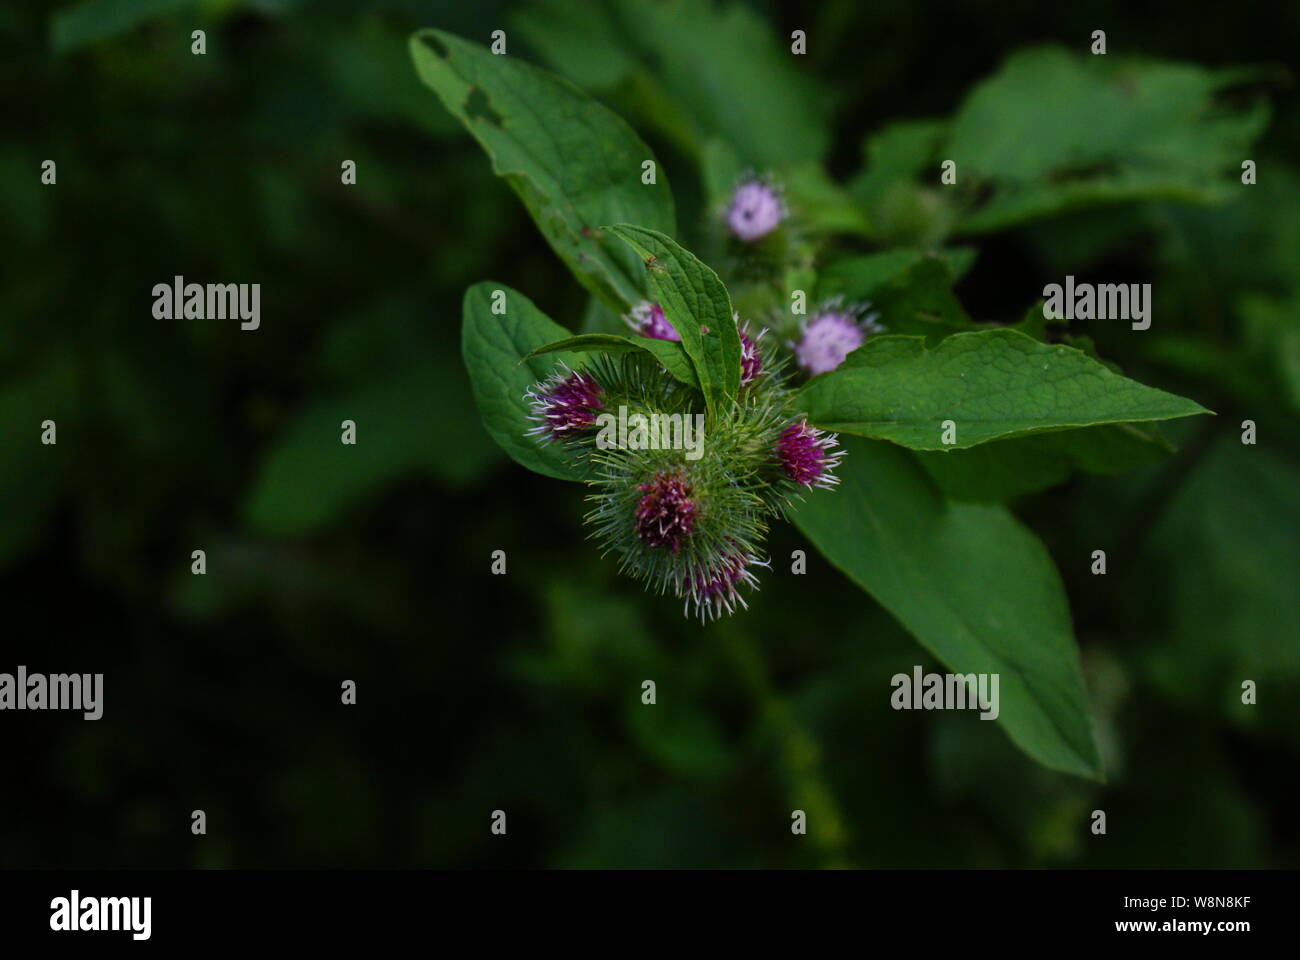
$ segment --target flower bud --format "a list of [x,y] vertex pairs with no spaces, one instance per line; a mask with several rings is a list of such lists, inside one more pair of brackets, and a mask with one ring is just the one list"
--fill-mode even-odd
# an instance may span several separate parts
[[848,354],[862,345],[870,334],[881,332],[883,328],[876,322],[877,314],[862,316],[869,304],[843,306],[837,301],[832,301],[810,317],[801,325],[802,337],[794,347],[796,359],[800,367],[812,376],[836,369],[844,360]]
[[569,440],[594,426],[598,410],[602,408],[600,385],[584,371],[571,371],[566,368],[543,383],[535,384],[525,396],[532,408],[531,419],[538,423],[527,433],[547,439]]
[[740,184],[733,192],[731,200],[725,213],[725,221],[732,234],[743,242],[750,243],[756,242],[777,228],[785,216],[784,204],[780,196],[772,186],[760,180],[754,179]]
[[786,477],[790,480],[803,486],[828,488],[839,482],[832,472],[843,456],[843,451],[833,450],[838,444],[838,436],[808,425],[805,420],[799,420],[785,428],[777,442],[776,456]]
[[623,316],[624,321],[636,332],[648,338],[673,341],[680,341],[680,336],[671,323],[667,320],[661,307],[657,302],[643,301],[631,309],[628,315]]

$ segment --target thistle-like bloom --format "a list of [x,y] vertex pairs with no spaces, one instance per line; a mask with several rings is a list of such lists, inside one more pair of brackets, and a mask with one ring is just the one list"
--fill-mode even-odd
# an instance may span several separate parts
[[649,301],[643,301],[631,309],[629,313],[623,317],[624,321],[635,331],[643,336],[661,340],[680,341],[680,336],[672,325],[666,318],[661,306],[657,303]]
[[884,329],[876,322],[877,314],[862,316],[868,304],[845,306],[837,301],[833,301],[801,324],[802,335],[794,350],[798,365],[812,376],[836,369],[844,360],[848,354],[862,345],[868,335],[880,332]]
[[691,603],[695,605],[695,612],[702,620],[717,619],[725,612],[734,613],[737,602],[742,608],[747,608],[747,604],[737,588],[743,583],[751,589],[757,589],[757,579],[750,566],[768,566],[752,554],[731,552],[723,554],[709,569],[688,574],[684,579],[680,593],[685,597],[684,613],[688,611]]
[[725,214],[725,221],[732,234],[746,243],[756,242],[776,229],[784,218],[786,211],[781,197],[772,186],[758,179],[752,179],[741,184],[735,189]]
[[572,371],[565,368],[544,382],[536,384],[525,396],[532,408],[531,418],[538,424],[527,433],[547,439],[568,440],[595,425],[598,410],[602,408],[600,385],[584,371]]
[[[586,517],[605,553],[617,556],[620,572],[645,582],[649,590],[683,599],[688,614],[710,621],[748,606],[743,594],[756,588],[763,542],[773,518],[782,517],[811,487],[830,487],[841,455],[836,449],[836,437],[810,426],[796,410],[797,396],[786,384],[783,367],[761,339],[767,334],[733,316],[741,349],[741,381],[746,387],[708,423],[708,441],[693,445],[685,434],[685,424],[705,420],[700,392],[669,375],[656,358],[641,351],[599,355],[577,371],[564,368],[529,392],[536,427],[528,432],[543,440],[569,440],[571,453],[584,460],[591,508]],[[680,429],[655,429],[634,442],[632,433],[612,445],[591,442],[602,412],[627,409],[664,426],[680,423]],[[657,313],[648,302],[640,312],[643,319],[654,321]]]
[[808,425],[806,420],[799,420],[785,428],[777,441],[776,456],[787,478],[806,487],[830,488],[839,482],[832,472],[843,457],[843,451],[832,449],[838,446],[838,436]]
[[692,497],[692,488],[679,473],[658,473],[648,482],[637,486],[643,494],[635,510],[635,527],[637,536],[647,545],[657,548],[667,548],[672,554],[679,554],[684,540],[695,530],[696,505]]
[[762,358],[757,343],[767,331],[762,329],[756,336],[751,337],[749,333],[748,322],[738,327],[738,332],[741,345],[741,378],[740,383],[742,387],[756,380],[762,371]]

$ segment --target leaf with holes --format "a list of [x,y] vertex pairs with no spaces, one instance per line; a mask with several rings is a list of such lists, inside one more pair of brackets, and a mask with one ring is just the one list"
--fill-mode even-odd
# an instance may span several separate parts
[[[496,56],[484,48],[441,30],[423,30],[411,37],[410,52],[420,77],[487,151],[495,172],[513,186],[550,245],[584,286],[620,313],[641,298],[641,274],[635,256],[622,245],[605,237],[595,228],[604,223],[635,222],[671,235],[675,230],[673,202],[667,178],[651,151],[623,120],[562,78],[510,56]],[[655,164],[655,183],[642,183],[644,163]]]

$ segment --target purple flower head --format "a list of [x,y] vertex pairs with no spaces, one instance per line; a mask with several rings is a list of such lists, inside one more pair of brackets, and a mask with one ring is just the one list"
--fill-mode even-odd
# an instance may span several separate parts
[[643,336],[661,340],[680,341],[680,336],[671,323],[667,320],[661,307],[657,302],[643,301],[631,309],[623,318],[632,329]]
[[566,368],[546,381],[535,385],[525,396],[532,408],[531,418],[538,424],[527,433],[547,439],[566,440],[592,427],[596,421],[596,411],[602,408],[600,385],[590,376],[583,371],[571,371]]
[[799,366],[811,375],[828,372],[837,368],[849,353],[861,346],[868,335],[884,330],[876,321],[877,314],[862,316],[868,304],[845,306],[833,300],[801,324],[802,334],[800,341],[793,347]]
[[790,480],[807,487],[829,488],[839,481],[831,472],[839,463],[843,455],[842,451],[832,449],[839,444],[836,435],[808,425],[805,420],[799,420],[785,427],[776,444],[776,456],[785,474]]
[[740,383],[742,387],[757,379],[762,372],[762,358],[758,346],[758,341],[767,333],[766,329],[762,330],[755,336],[750,336],[748,321],[738,327],[738,331],[741,345],[741,378]]
[[723,612],[734,613],[736,603],[747,609],[747,604],[737,588],[743,583],[754,589],[758,579],[749,567],[767,565],[752,554],[730,552],[724,554],[708,568],[687,575],[684,579],[681,592],[686,598],[686,608],[694,601],[696,613],[703,619],[717,619]]
[[637,485],[643,495],[635,511],[635,527],[638,538],[653,548],[667,547],[674,555],[680,552],[682,542],[693,532],[696,514],[696,503],[691,499],[692,487],[678,473],[660,473],[653,476],[649,482]]
[[726,223],[733,235],[747,243],[753,243],[775,230],[784,218],[786,211],[781,197],[772,186],[758,179],[749,179],[735,188],[725,214]]

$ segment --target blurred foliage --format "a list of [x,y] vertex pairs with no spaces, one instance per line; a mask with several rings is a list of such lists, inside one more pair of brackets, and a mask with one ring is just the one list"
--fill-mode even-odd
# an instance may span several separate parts
[[[15,713],[0,720],[13,777],[0,802],[0,866],[1297,866],[1300,842],[1292,811],[1300,737],[1300,614],[1295,587],[1300,393],[1300,111],[1285,73],[1300,27],[1295,5],[1244,8],[924,2],[788,4],[531,3],[82,0],[5,6],[0,15],[7,56],[0,177],[6,308],[0,331],[0,574],[10,610],[0,669],[106,672],[105,719]],[[481,41],[506,28],[512,54],[549,65],[628,120],[670,176],[687,241],[739,169],[775,169],[853,255],[875,260],[868,290],[898,316],[916,315],[918,251],[941,250],[962,305],[977,320],[1013,322],[1048,281],[1152,282],[1156,300],[1151,332],[1099,321],[1070,328],[1136,380],[1194,398],[1219,416],[1167,428],[1174,455],[1112,476],[1105,446],[1064,485],[1059,450],[1020,451],[1034,471],[1014,493],[1016,513],[1059,558],[1108,780],[1095,784],[1041,769],[975,716],[891,711],[888,677],[926,659],[891,618],[812,553],[805,577],[780,558],[808,544],[791,528],[771,542],[775,568],[747,614],[705,629],[618,576],[583,537],[574,490],[511,466],[479,426],[459,357],[460,301],[472,281],[498,277],[575,331],[615,329],[551,253],[521,204],[412,70],[406,38],[427,26]],[[173,278],[262,284],[262,329],[249,335],[230,322],[152,320],[150,289]],[[987,181],[954,205],[915,175],[947,147],[985,172]],[[1129,57],[1202,65],[1160,73],[1123,125],[1112,101]],[[1258,186],[1228,189],[1240,140],[1258,131]],[[1105,27],[1112,62],[1071,67],[1056,49],[1080,51]],[[1117,150],[1150,162],[1141,184],[1108,180]],[[1068,94],[1090,98],[1092,127],[1050,108]],[[982,499],[980,464],[947,481]],[[342,418],[359,421],[357,448],[335,445]],[[808,31],[807,58],[786,55],[792,30]],[[494,808],[509,812],[509,838],[488,835]],[[1240,679],[1259,683],[1259,706],[1240,705]],[[809,836],[789,834],[793,808],[809,811]],[[1108,811],[1108,837],[1087,832],[1094,808]],[[208,811],[208,836],[189,835],[193,808]],[[1108,550],[1108,576],[1089,575],[1090,553]],[[358,706],[339,705],[341,680],[358,682]],[[508,576],[488,574],[493,549],[508,552]],[[658,681],[658,705],[640,707],[642,680]],[[58,446],[38,443],[45,418],[58,421]],[[195,548],[208,551],[208,575],[188,573]],[[207,30],[207,55],[190,55],[191,30]],[[357,161],[357,186],[339,184],[342,160]],[[1245,418],[1258,424],[1258,446],[1238,442]],[[58,162],[57,186],[40,185],[43,160]],[[1274,102],[1265,127],[1260,87]]]

